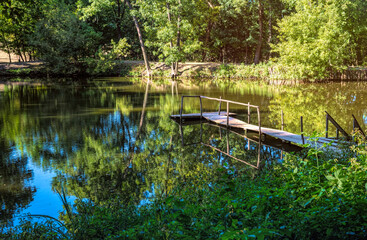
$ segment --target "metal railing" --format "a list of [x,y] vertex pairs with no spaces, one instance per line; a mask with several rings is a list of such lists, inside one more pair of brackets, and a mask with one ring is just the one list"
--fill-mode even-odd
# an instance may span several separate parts
[[[199,98],[200,102],[200,119],[203,119],[202,99],[205,99],[219,102],[219,108],[218,115],[222,114],[221,113],[221,105],[222,101],[227,103],[226,109],[227,121],[227,127],[231,127],[229,125],[229,104],[234,104],[244,106],[246,106],[248,111],[248,117],[251,113],[250,108],[256,108],[258,117],[259,134],[261,137],[261,122],[260,111],[260,107],[255,105],[251,105],[250,103],[244,103],[227,100],[220,98],[214,98],[205,96],[195,95],[185,95],[181,98],[180,119],[180,123],[182,123],[182,118],[184,102],[184,98]],[[248,124],[250,124],[250,118],[249,116],[248,119]]]
[[331,122],[336,128],[336,135],[338,139],[339,137],[339,132],[340,132],[345,136],[347,140],[351,140],[351,138],[347,132],[338,124],[335,119],[331,117],[329,113],[325,111],[326,115],[326,130],[325,137],[328,138],[328,132],[329,124],[327,123]]

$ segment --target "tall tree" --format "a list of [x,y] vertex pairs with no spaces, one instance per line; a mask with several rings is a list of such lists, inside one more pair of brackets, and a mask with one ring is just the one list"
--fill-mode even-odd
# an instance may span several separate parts
[[[138,35],[141,48],[143,56],[146,69],[146,72],[147,76],[150,76],[150,71],[151,73],[150,65],[147,56],[146,50],[143,39],[142,32],[141,32],[139,24],[136,16],[132,12],[133,21],[134,19],[134,24],[135,24]],[[133,10],[132,6],[129,0],[125,0],[126,3],[131,11]]]

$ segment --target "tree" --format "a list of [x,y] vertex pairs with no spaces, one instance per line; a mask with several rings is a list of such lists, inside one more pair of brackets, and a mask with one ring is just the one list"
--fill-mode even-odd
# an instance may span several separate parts
[[[138,20],[134,13],[133,15],[132,13],[133,20],[136,27],[142,52],[145,65],[146,69],[146,72],[147,76],[150,76],[150,71],[151,71],[149,62],[147,56],[146,49],[144,43],[142,34]],[[131,11],[133,10],[132,6],[129,0],[125,0],[126,3]]]
[[35,26],[38,20],[42,17],[42,13],[41,9],[45,1],[39,0],[32,1],[28,0],[5,0],[0,2],[0,48],[5,50],[8,54],[13,53],[17,54],[23,62],[34,58],[34,50],[29,42],[29,36],[34,32]]
[[175,0],[167,1],[161,0],[157,1],[149,0],[147,1],[138,1],[140,8],[140,12],[144,19],[144,27],[148,37],[147,46],[153,49],[155,55],[168,64],[172,66],[172,71],[171,75],[177,75],[178,62],[187,60],[193,53],[199,49],[200,45],[193,23],[195,14],[194,16],[192,9],[196,9],[196,2],[189,0]]
[[293,79],[308,79],[313,80],[326,78],[331,71],[340,70],[350,62],[350,60],[355,59],[355,43],[353,38],[353,34],[355,27],[349,28],[355,24],[352,22],[349,13],[353,6],[352,1],[348,0],[324,0],[318,1],[303,0],[293,2],[295,10],[294,14],[284,17],[279,23],[279,43],[274,46],[274,52],[279,53],[278,63],[286,67],[289,77]]
[[74,73],[81,70],[80,62],[83,58],[91,56],[96,53],[101,34],[94,31],[95,30],[77,17],[72,11],[69,6],[61,2],[53,2],[46,6],[45,7],[45,18],[37,23],[34,34],[31,37],[31,44],[35,47],[40,58],[46,62],[48,67],[52,72],[59,73]]

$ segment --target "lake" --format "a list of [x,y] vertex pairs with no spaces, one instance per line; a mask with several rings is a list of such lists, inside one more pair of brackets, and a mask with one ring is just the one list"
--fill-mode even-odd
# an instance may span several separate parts
[[[170,119],[170,114],[178,114],[182,95],[201,95],[260,105],[262,126],[281,129],[281,111],[284,111],[285,131],[300,134],[300,116],[304,118],[304,132],[308,135],[315,131],[325,135],[325,111],[329,112],[348,133],[352,132],[352,113],[364,129],[367,122],[367,84],[362,82],[307,84],[288,86],[269,85],[257,82],[239,83],[214,83],[209,81],[148,83],[126,78],[100,78],[90,80],[49,83],[0,85],[0,222],[7,227],[19,223],[19,219],[27,213],[48,215],[57,218],[63,209],[58,193],[64,189],[70,203],[78,197],[100,203],[116,197],[126,203],[146,204],[152,197],[167,194],[176,186],[191,178],[200,178],[208,181],[224,168],[238,173],[259,171],[251,166],[271,167],[272,162],[281,160],[285,151],[297,151],[298,148],[270,140],[259,145],[257,135],[243,136],[242,132],[235,132],[204,123],[186,124],[182,127]],[[199,112],[199,101],[196,99],[185,99],[184,113]],[[232,104],[229,111],[236,112],[241,119],[247,119],[247,109]],[[204,111],[218,111],[218,103],[203,100]],[[330,126],[329,136],[336,137],[335,128]],[[257,114],[252,114],[251,121],[256,124]]]

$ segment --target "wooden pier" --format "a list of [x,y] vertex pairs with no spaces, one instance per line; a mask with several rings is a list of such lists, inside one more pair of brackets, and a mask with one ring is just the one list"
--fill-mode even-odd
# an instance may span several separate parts
[[[279,139],[286,142],[298,145],[309,144],[320,146],[324,144],[328,144],[332,145],[328,148],[337,148],[337,144],[334,139],[319,137],[315,143],[315,141],[306,137],[292,133],[286,131],[263,127],[261,125],[260,110],[259,106],[231,101],[222,99],[206,97],[207,96],[182,96],[180,114],[175,115],[171,115],[171,118],[181,122],[187,119],[193,120],[197,119],[201,119],[222,126],[229,128],[235,128],[253,132],[260,134],[260,139],[266,138],[268,136]],[[258,121],[258,125],[248,123],[250,120],[250,116],[247,123],[233,117],[237,114],[229,112],[229,103],[245,106],[248,108],[248,115],[251,115],[250,108],[254,108],[257,109]],[[184,114],[182,113],[184,100],[185,97],[195,97],[200,99],[200,113]],[[202,99],[206,99],[220,102],[219,103],[219,112],[202,112]],[[227,102],[227,112],[221,111],[221,102]]]

